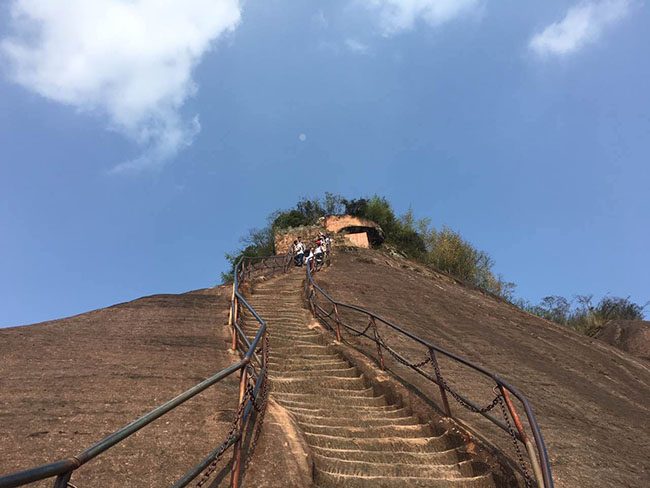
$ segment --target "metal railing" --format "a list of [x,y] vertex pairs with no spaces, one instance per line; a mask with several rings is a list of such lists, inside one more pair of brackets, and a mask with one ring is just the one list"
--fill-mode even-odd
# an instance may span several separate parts
[[[238,488],[241,474],[242,441],[253,410],[259,412],[258,427],[249,450],[249,458],[252,453],[260,431],[265,411],[267,392],[267,377],[268,341],[265,322],[246,301],[240,292],[240,286],[245,280],[255,276],[287,270],[292,257],[287,255],[263,258],[243,257],[235,265],[229,324],[233,337],[233,348],[241,351],[241,359],[113,433],[73,457],[0,477],[0,488],[9,488],[21,486],[37,481],[55,477],[54,488],[68,488],[74,471],[154,421],[239,370],[240,376],[237,413],[227,439],[173,485],[173,488],[183,488],[204,472],[204,478],[198,482],[199,487],[207,481],[224,453],[233,445],[233,460],[231,474],[231,487]],[[251,341],[242,330],[242,310],[246,310],[259,325],[256,335]]]
[[[336,334],[337,341],[342,342],[342,331],[346,331],[350,336],[365,337],[376,344],[376,359],[382,369],[386,368],[383,351],[387,352],[399,363],[413,370],[439,387],[444,412],[447,417],[453,418],[447,394],[448,393],[463,407],[486,418],[511,436],[525,482],[528,487],[532,487],[534,482],[540,488],[554,488],[548,455],[541,432],[531,405],[524,395],[512,385],[492,372],[466,359],[424,340],[383,318],[360,307],[334,300],[314,282],[312,273],[308,267],[306,271],[305,294],[314,317],[319,319]],[[443,376],[438,362],[437,353],[442,355],[475,371],[494,382],[493,391],[495,395],[491,403],[486,406],[481,407],[451,388]],[[414,342],[426,350],[425,360],[417,362],[410,361],[388,344],[378,326],[379,324],[391,331]],[[527,435],[513,403],[510,394],[518,399],[523,406],[529,426],[532,431],[534,444]],[[341,320],[342,309],[361,315],[364,319],[361,325],[356,327]],[[535,480],[529,475],[518,443],[525,445]],[[490,414],[499,405],[503,415],[503,421]],[[431,364],[433,372],[423,369],[427,364]]]

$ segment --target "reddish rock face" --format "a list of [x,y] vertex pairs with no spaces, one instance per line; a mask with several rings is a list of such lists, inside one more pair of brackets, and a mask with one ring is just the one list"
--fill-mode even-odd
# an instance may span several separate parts
[[306,246],[313,246],[320,233],[330,234],[334,246],[341,245],[368,248],[381,243],[384,238],[384,233],[380,226],[371,220],[347,215],[339,216],[331,215],[320,219],[316,225],[310,226],[303,226],[289,229],[276,233],[274,239],[275,250],[276,254],[284,254],[289,250],[293,241],[300,237]]
[[593,336],[599,339],[640,358],[650,360],[650,321],[635,320],[617,320],[606,325]]
[[285,254],[290,248],[294,240],[300,237],[305,246],[312,247],[320,233],[325,233],[326,231],[324,227],[316,225],[317,226],[304,226],[288,229],[280,233],[276,233],[274,238],[275,254]]
[[332,215],[324,218],[323,220],[323,224],[326,230],[331,233],[338,233],[350,227],[354,228],[363,227],[377,230],[383,234],[378,224],[368,219],[346,215],[338,216]]
[[369,242],[367,232],[362,232],[358,233],[345,234],[344,236],[346,243],[353,245],[353,246],[368,249],[371,247]]

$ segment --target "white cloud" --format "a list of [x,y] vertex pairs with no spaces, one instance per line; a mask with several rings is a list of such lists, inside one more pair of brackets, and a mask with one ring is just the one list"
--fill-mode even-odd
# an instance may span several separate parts
[[347,49],[354,53],[361,54],[367,54],[370,48],[365,44],[355,39],[349,38],[345,40],[345,45]]
[[560,21],[549,25],[541,32],[532,37],[528,47],[541,56],[552,55],[563,56],[577,51],[585,45],[598,39],[605,28],[624,17],[629,12],[630,0],[603,0],[598,2],[592,1],[585,1],[576,6],[569,9],[565,17]]
[[381,25],[384,35],[390,35],[413,28],[416,20],[422,20],[433,26],[437,26],[464,14],[472,12],[478,9],[480,0],[360,0],[367,8],[378,11]]
[[46,98],[70,105],[82,111],[100,112],[108,117],[111,128],[133,139],[144,148],[143,156],[117,166],[113,171],[118,173],[159,166],[176,155],[181,148],[192,143],[193,138],[200,130],[198,115],[185,121],[179,112],[183,103],[198,90],[192,78],[192,70],[218,37],[236,27],[240,19],[239,0],[70,0],[63,1],[41,0],[14,0],[11,7],[15,35],[2,41],[1,50],[10,63],[12,76],[16,82]]
[[321,28],[326,29],[329,27],[329,22],[325,16],[325,15],[322,9],[319,9],[317,13],[314,15],[313,20],[316,25]]

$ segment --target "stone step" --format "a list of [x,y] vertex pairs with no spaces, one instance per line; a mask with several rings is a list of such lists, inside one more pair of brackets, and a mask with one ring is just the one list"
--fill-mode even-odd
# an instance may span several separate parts
[[402,488],[406,487],[413,488],[429,488],[433,487],[440,488],[495,488],[495,483],[491,474],[487,474],[474,477],[470,477],[451,479],[440,479],[428,477],[421,478],[409,476],[401,477],[371,476],[360,474],[352,475],[329,472],[318,469],[314,471],[314,478],[319,487],[325,487],[344,486],[347,488]]
[[285,355],[293,351],[304,352],[316,352],[331,355],[331,353],[327,350],[327,346],[325,346],[319,342],[311,342],[307,339],[303,339],[290,341],[271,336],[270,340],[273,348],[273,352],[281,355]]
[[294,317],[303,317],[310,314],[310,311],[304,307],[302,300],[298,301],[291,301],[284,299],[279,299],[276,301],[266,301],[255,299],[248,301],[248,302],[255,310],[259,315],[261,311],[282,319],[287,316]]
[[306,351],[292,351],[287,349],[279,350],[275,347],[272,352],[273,357],[279,362],[285,360],[293,360],[300,359],[308,361],[309,360],[327,360],[332,358],[332,355],[326,353],[322,353]]
[[[321,390],[315,393],[305,392],[293,392],[273,391],[279,396],[290,396],[294,399],[303,399],[308,401],[318,399],[319,402],[326,401],[329,399],[336,400],[340,400],[344,402],[345,399],[359,399],[380,401],[380,399],[384,402],[379,405],[387,405],[384,395],[376,395],[372,387],[365,387],[362,389],[349,389],[324,386]],[[374,402],[368,406],[376,405]],[[326,398],[322,397],[325,395],[329,396]]]
[[465,461],[459,463],[439,465],[433,464],[422,464],[404,463],[399,455],[395,455],[391,463],[381,463],[340,459],[323,456],[319,454],[314,455],[316,468],[324,471],[352,475],[361,473],[366,476],[409,477],[444,479],[454,479],[464,477],[472,477],[486,474],[486,469],[482,464]]
[[348,367],[345,365],[344,367],[323,369],[301,370],[296,370],[272,373],[272,377],[279,379],[290,379],[328,377],[342,378],[347,377],[357,377],[360,375],[356,367]]
[[371,451],[351,449],[336,449],[321,447],[312,447],[315,453],[332,458],[337,458],[358,461],[382,463],[391,463],[398,457],[401,462],[417,464],[455,464],[468,459],[469,455],[455,448],[445,450],[436,452],[418,452],[392,451]]
[[274,346],[274,351],[277,353],[290,353],[293,351],[307,351],[311,353],[309,354],[314,354],[318,353],[322,354],[326,354],[332,357],[336,357],[326,345],[309,343],[301,343],[297,342],[290,346],[282,345],[284,346]]
[[[280,329],[272,324],[267,326],[267,331],[271,337],[284,337],[288,338],[293,337],[321,337],[318,335],[310,332],[307,328],[303,327],[289,328],[284,328]],[[241,329],[248,334],[254,331],[260,330],[256,324],[255,326],[247,327]]]
[[272,371],[282,373],[292,373],[295,371],[317,371],[325,368],[329,369],[334,367],[339,368],[348,368],[349,364],[341,360],[336,359],[312,360],[303,360],[295,358],[278,358],[274,356],[272,350],[269,357],[269,364]]
[[305,303],[301,297],[298,299],[293,298],[289,299],[285,298],[272,299],[268,298],[261,298],[255,297],[254,299],[248,302],[259,314],[259,310],[263,310],[269,312],[274,312],[278,313],[284,311],[286,311],[297,314],[311,313],[305,306]]
[[[322,340],[320,335],[316,333],[307,330],[303,328],[302,329],[288,330],[279,330],[276,328],[266,326],[269,337],[275,338],[292,339],[317,338]],[[259,327],[244,327],[242,330],[248,335],[259,330]]]
[[445,434],[439,436],[406,438],[400,437],[362,438],[356,438],[335,436],[323,434],[309,433],[305,432],[305,436],[309,444],[316,447],[321,447],[337,449],[352,449],[368,451],[378,451],[389,452],[393,451],[414,452],[432,452],[451,449],[458,446],[454,444],[454,440]]
[[322,345],[322,342],[320,338],[314,338],[306,337],[299,339],[294,339],[280,338],[272,335],[270,338],[271,344],[273,348],[281,347],[290,347],[294,344],[298,344],[307,345],[309,344],[314,345]]
[[346,418],[327,416],[319,416],[309,415],[293,412],[298,421],[314,425],[325,426],[352,426],[365,425],[369,426],[388,425],[416,425],[420,421],[414,416],[392,417],[386,417],[379,415],[367,415],[363,417],[354,417]]
[[[270,327],[277,328],[284,328],[285,326],[300,327],[306,330],[311,316],[307,313],[293,314],[293,313],[282,311],[273,312],[256,307],[254,307],[257,313]],[[244,319],[237,322],[243,325],[247,325],[260,322],[256,318],[245,314]]]
[[281,393],[273,392],[273,396],[282,404],[286,405],[290,410],[292,406],[301,407],[315,407],[322,408],[326,406],[333,408],[341,408],[342,405],[348,408],[355,408],[359,406],[381,406],[387,404],[385,397],[381,396],[377,397],[357,396],[347,396],[343,397],[335,396],[328,398],[318,395],[303,395],[295,393]]
[[425,438],[432,435],[431,428],[427,425],[422,424],[410,425],[383,425],[377,426],[365,425],[361,422],[356,426],[326,426],[298,422],[305,433],[320,434],[332,436],[354,438],[352,439],[371,438],[400,437],[401,438]]
[[350,409],[344,406],[340,406],[324,408],[312,407],[292,407],[291,412],[299,414],[322,416],[329,416],[333,418],[365,418],[371,416],[378,416],[389,417],[394,416],[397,418],[402,416],[406,413],[410,413],[410,410],[406,408],[399,408],[394,405],[387,405],[385,406],[358,406],[353,409]]
[[350,394],[355,395],[359,395],[363,392],[367,392],[368,388],[363,377],[323,377],[319,378],[291,378],[277,379],[273,384],[273,392],[279,392],[313,394],[332,394],[340,396]]
[[[285,309],[275,308],[270,305],[255,303],[250,304],[259,316],[266,321],[274,321],[278,323],[283,323],[289,321],[301,321],[306,322],[311,315],[310,312],[302,308],[302,305],[297,305],[289,307]],[[253,316],[246,312],[243,314],[248,319]]]
[[[280,331],[276,329],[270,328],[268,331],[270,337],[277,340],[289,341],[293,340],[308,340],[313,341],[314,338],[318,340],[317,344],[324,345],[328,343],[320,335],[311,333],[303,329],[302,330]],[[289,342],[285,345],[290,347],[291,343]]]
[[333,364],[350,366],[347,362],[335,356],[329,354],[315,355],[310,355],[310,357],[306,357],[302,355],[299,357],[291,355],[284,351],[278,354],[273,347],[270,352],[269,359],[280,365],[285,365],[287,368],[295,365],[301,365],[308,369],[310,365],[322,366],[326,364],[335,365]]

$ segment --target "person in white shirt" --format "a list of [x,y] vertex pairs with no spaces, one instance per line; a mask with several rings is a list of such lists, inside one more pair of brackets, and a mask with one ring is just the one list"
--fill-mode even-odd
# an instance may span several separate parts
[[325,251],[322,241],[318,241],[317,246],[314,251],[314,257],[317,259],[322,259],[323,256]]
[[326,235],[324,240],[323,242],[323,246],[325,250],[325,258],[328,266],[330,265],[331,259],[331,240],[329,236],[330,235]]
[[314,250],[313,248],[306,250],[305,257],[305,265],[309,267],[310,272],[313,272],[314,266]]
[[294,247],[295,252],[295,256],[296,266],[302,266],[303,264],[304,255],[305,247],[301,240],[301,237],[298,237],[297,241],[295,241],[295,249]]

